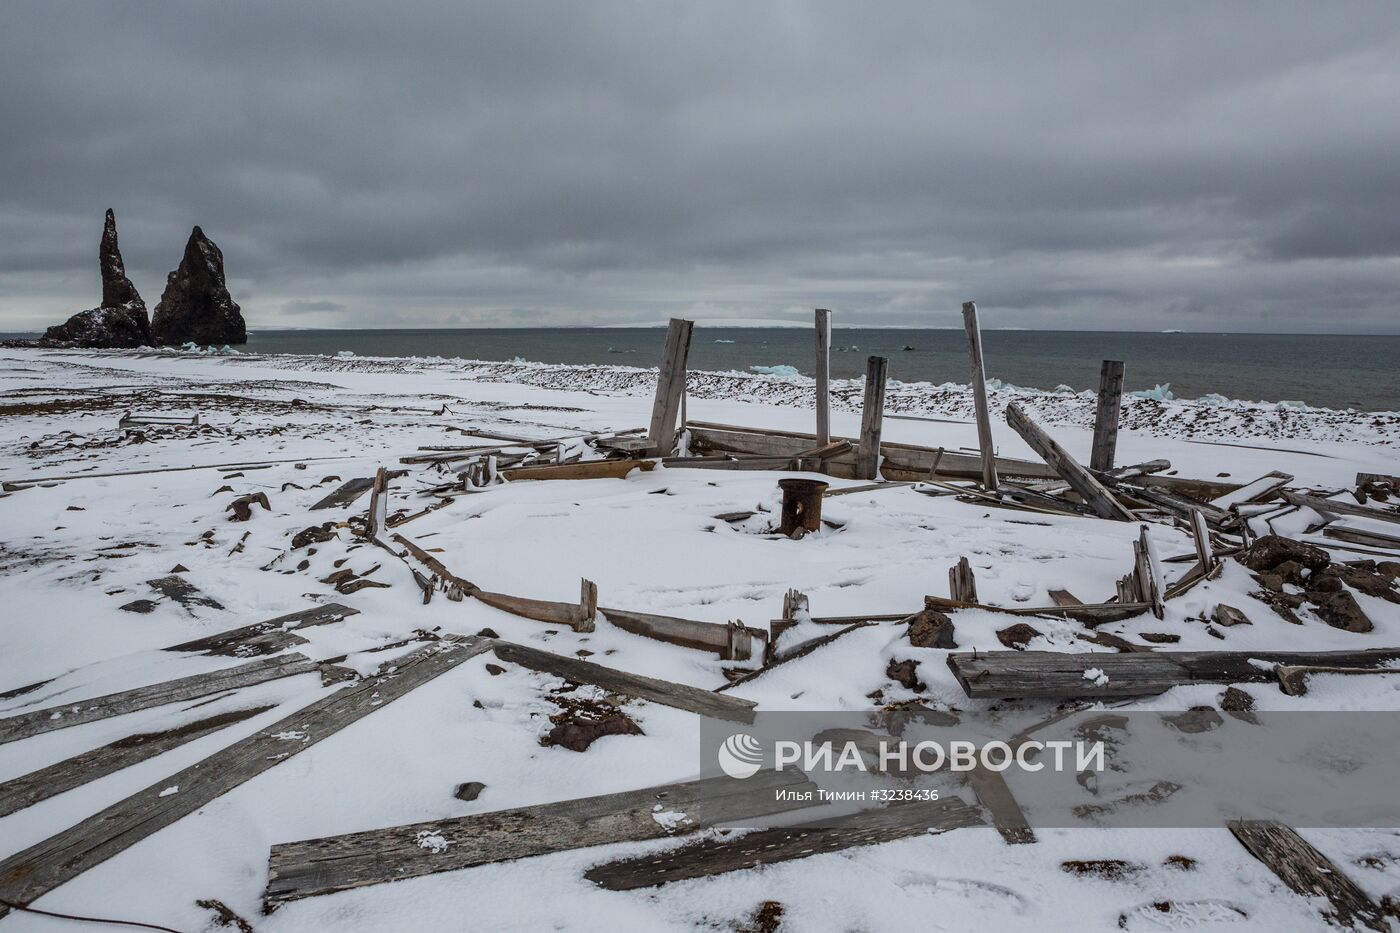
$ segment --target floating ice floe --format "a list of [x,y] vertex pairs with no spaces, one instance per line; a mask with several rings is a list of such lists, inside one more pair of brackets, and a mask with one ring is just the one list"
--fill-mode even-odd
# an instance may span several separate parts
[[753,372],[765,375],[782,376],[797,376],[801,374],[795,367],[785,364],[772,365],[774,366],[750,365],[749,370]]

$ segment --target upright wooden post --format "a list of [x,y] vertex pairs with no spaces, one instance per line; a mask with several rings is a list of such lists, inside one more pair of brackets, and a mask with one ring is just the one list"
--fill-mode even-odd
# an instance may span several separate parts
[[872,356],[867,360],[867,373],[864,391],[861,432],[856,460],[856,479],[877,480],[888,362],[887,358]]
[[989,491],[994,491],[999,484],[996,468],[985,380],[985,373],[979,326],[975,302],[969,301],[961,305],[969,344],[971,376],[971,386],[974,398],[979,445],[982,459],[983,487]]
[[816,418],[816,446],[820,447],[829,444],[831,439],[830,429],[829,359],[831,331],[831,311],[826,309],[816,309],[815,314],[816,345],[815,368]]
[[1115,360],[1104,360],[1102,365],[1090,463],[1090,468],[1097,471],[1105,471],[1113,469],[1119,421],[1125,363]]
[[692,321],[671,318],[668,327],[664,354],[659,370],[657,387],[648,438],[651,451],[662,456],[669,455],[674,447],[677,433],[677,419],[685,386],[688,353],[693,325]]

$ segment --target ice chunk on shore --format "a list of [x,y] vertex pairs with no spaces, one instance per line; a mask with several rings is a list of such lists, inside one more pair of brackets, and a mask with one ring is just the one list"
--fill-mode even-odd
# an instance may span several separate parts
[[784,376],[797,376],[801,374],[795,367],[784,364],[779,364],[771,366],[753,365],[749,367],[750,371],[765,375]]

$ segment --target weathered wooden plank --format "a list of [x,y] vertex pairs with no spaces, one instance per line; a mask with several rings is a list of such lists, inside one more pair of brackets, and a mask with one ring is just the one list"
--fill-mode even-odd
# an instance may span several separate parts
[[275,845],[271,848],[266,902],[270,907],[295,899],[493,863],[606,844],[664,838],[728,822],[810,806],[810,801],[779,799],[778,790],[793,791],[783,798],[797,797],[816,788],[801,772],[764,770],[742,783],[726,777],[712,778],[331,837]]
[[1113,468],[1120,414],[1124,372],[1124,362],[1115,360],[1104,360],[1102,364],[1090,461],[1090,470],[1107,471]]
[[1359,517],[1400,524],[1400,511],[1372,508],[1358,504],[1321,497],[1294,493],[1284,490],[1278,494],[1283,500],[1293,505],[1311,508],[1318,512]]
[[[489,639],[452,636],[389,663],[382,673],[342,688],[267,727],[109,807],[70,828],[25,849],[0,863],[0,899],[25,905],[201,807],[243,783],[312,746],[492,646]],[[0,918],[9,910],[0,904]]]
[[978,602],[975,578],[974,573],[967,558],[964,556],[959,558],[958,563],[949,569],[948,574],[951,599],[959,603],[974,604]]
[[1393,485],[1400,486],[1400,475],[1369,472],[1357,472],[1354,483],[1358,486],[1362,486],[1372,483],[1387,483]]
[[503,470],[501,474],[506,480],[564,480],[619,479],[624,478],[636,470],[648,472],[656,468],[658,461],[654,459],[626,459],[589,461],[567,464],[545,464],[519,467]]
[[0,783],[0,818],[7,815],[198,739],[273,708],[267,705],[221,713],[161,731],[135,734],[7,781]]
[[860,439],[856,454],[856,478],[870,480],[879,479],[879,455],[887,380],[888,359],[882,357],[870,356],[867,361],[867,370],[863,400]]
[[766,633],[746,627],[738,622],[721,624],[601,607],[597,610],[612,624],[626,631],[657,640],[686,647],[717,652],[723,660],[745,660],[752,657],[753,638],[766,639]]
[[1012,402],[1007,406],[1006,415],[1008,423],[1083,499],[1086,505],[1102,518],[1129,521],[1134,518],[1113,496],[1096,477],[1075,460],[1052,438],[1030,419],[1018,403]]
[[831,329],[831,311],[826,309],[816,309],[815,314],[816,345],[815,366],[816,441],[819,447],[831,444],[830,421],[830,399],[829,376]]
[[1216,509],[1227,510],[1234,506],[1264,500],[1294,479],[1293,475],[1278,471],[1273,471],[1258,479],[1243,485],[1236,489],[1210,500],[1209,505]]
[[[798,432],[761,429],[692,421],[686,424],[691,433],[691,450],[696,453],[727,453],[793,457],[816,446],[814,435]],[[953,479],[981,479],[981,455],[882,440],[880,448],[882,459],[881,473],[888,480],[923,481],[929,478],[931,469],[936,468],[936,476]],[[1059,475],[1042,463],[999,456],[995,461],[999,475],[1035,479],[1056,479]],[[828,474],[838,478],[856,479],[854,454],[841,454],[826,461]],[[833,437],[833,440],[844,440],[858,445],[858,438]]]
[[354,478],[345,482],[335,490],[311,506],[310,511],[348,507],[374,484],[374,479],[370,477]]
[[1231,514],[1192,497],[1154,488],[1148,488],[1140,483],[1149,477],[1141,477],[1130,483],[1125,483],[1120,486],[1128,495],[1146,502],[1189,522],[1193,513],[1199,511],[1211,525],[1221,526],[1229,523],[1233,520]]
[[1357,925],[1379,931],[1393,930],[1384,912],[1334,863],[1300,836],[1292,828],[1273,820],[1235,820],[1227,823],[1231,833],[1253,855],[1267,866],[1288,888],[1304,898],[1324,898],[1330,906],[1323,916],[1335,926],[1354,929]]
[[1273,669],[1278,680],[1281,691],[1287,695],[1298,696],[1306,695],[1308,691],[1308,678],[1314,675],[1347,675],[1374,676],[1400,674],[1400,668],[1365,668],[1306,665],[1284,665],[1280,664]]
[[298,653],[262,659],[238,666],[149,685],[85,700],[80,700],[0,719],[0,744],[152,707],[195,698],[318,670],[317,663]]
[[973,394],[980,453],[982,486],[989,492],[997,489],[999,482],[985,381],[985,369],[979,325],[975,302],[969,301],[962,304],[962,312],[969,345],[971,381],[970,387]]
[[942,611],[976,609],[1020,616],[1048,616],[1074,619],[1093,626],[1134,617],[1150,610],[1151,603],[1137,601],[1090,604],[1079,603],[1075,604],[1059,603],[1053,606],[1029,607],[1006,607],[966,602],[935,596],[925,596],[925,607]]
[[510,642],[498,641],[492,646],[496,656],[502,660],[579,683],[592,684],[624,694],[695,713],[733,721],[753,722],[756,704],[752,701],[718,695],[713,692],[603,666],[592,662],[567,657]]
[[691,321],[673,318],[669,321],[664,352],[658,374],[658,380],[648,437],[652,451],[659,455],[669,455],[675,447],[677,423],[686,382],[687,362],[693,326]]
[[1076,597],[1069,591],[1061,589],[1053,589],[1048,591],[1048,594],[1057,607],[1069,607],[1084,606],[1083,602]]
[[582,581],[580,603],[574,604],[520,597],[474,589],[468,593],[481,602],[506,612],[537,621],[568,626],[575,631],[583,633],[594,631],[597,611],[597,586],[586,579]]
[[928,833],[935,833],[984,824],[978,812],[956,798],[936,801],[892,805],[883,809],[865,810],[809,824],[751,832],[731,841],[717,838],[662,853],[597,865],[585,872],[585,878],[611,891],[633,890],[683,880],[709,876]]
[[364,536],[371,541],[377,541],[388,529],[387,519],[389,474],[386,468],[381,466],[377,470],[370,490],[371,496],[367,512],[367,521]]
[[749,682],[765,674],[776,667],[806,656],[851,632],[875,623],[874,620],[864,619],[848,625],[832,633],[814,638],[801,643],[781,654],[773,654],[762,667],[745,673],[728,683],[716,688],[715,692],[720,693]]
[[971,698],[1030,697],[1121,697],[1159,694],[1175,686],[1196,683],[1270,682],[1275,679],[1272,665],[1318,665],[1369,669],[1400,658],[1400,649],[1377,649],[1361,651],[1309,652],[1162,652],[1120,654],[1029,651],[951,653],[946,660],[956,679]]
[[358,614],[359,610],[337,603],[328,603],[168,647],[162,650],[173,652],[198,652],[208,655],[251,657],[271,654],[299,644],[306,643],[307,639],[293,634],[296,630],[333,623]]
[[188,609],[197,606],[221,610],[225,608],[221,603],[204,593],[179,575],[173,574],[167,576],[147,581],[147,584],[166,597],[171,599]]

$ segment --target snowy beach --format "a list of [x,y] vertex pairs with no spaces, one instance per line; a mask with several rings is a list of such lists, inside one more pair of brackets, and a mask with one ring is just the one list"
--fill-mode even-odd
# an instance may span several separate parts
[[[731,661],[599,623],[587,633],[520,617],[473,599],[424,598],[412,564],[356,537],[367,496],[335,509],[309,510],[346,481],[393,469],[388,520],[453,572],[492,592],[577,603],[580,578],[595,582],[599,605],[766,630],[793,588],[809,597],[811,616],[855,618],[919,613],[927,596],[948,596],[947,568],[968,557],[981,605],[1048,607],[1059,590],[1096,604],[1113,595],[1144,526],[1170,582],[1191,567],[1192,534],[1170,524],[1013,510],[905,484],[828,498],[823,529],[797,542],[766,533],[762,514],[780,512],[780,470],[651,469],[616,479],[505,482],[444,500],[426,493],[455,478],[448,466],[399,463],[427,448],[500,443],[479,437],[566,438],[559,453],[593,456],[582,440],[647,425],[657,370],[454,360],[0,349],[0,602],[0,718],[242,664],[243,658],[161,649],[332,602],[357,613],[297,631],[296,653],[364,677],[448,634],[480,634],[707,691],[723,686]],[[779,903],[785,930],[1160,929],[1318,930],[1319,905],[1290,891],[1225,829],[1037,829],[1035,845],[1010,845],[990,826],[959,828],[634,891],[609,891],[583,878],[589,866],[681,845],[681,839],[619,842],[292,900],[263,915],[271,845],[650,787],[696,776],[699,718],[681,709],[634,698],[622,706],[641,734],[604,735],[583,753],[540,744],[560,709],[557,678],[485,652],[249,780],[37,899],[38,909],[144,920],[183,930],[210,930],[216,900],[262,933],[286,930],[754,930],[765,901]],[[1170,460],[1170,476],[1244,485],[1275,470],[1322,496],[1354,488],[1357,473],[1394,474],[1400,461],[1400,415],[1215,398],[1184,401],[1149,392],[1124,397],[1117,463]],[[312,671],[29,736],[0,746],[0,782],[8,782],[137,733],[161,733],[223,712],[247,718],[0,817],[0,860],[45,841],[148,787],[175,797],[189,788],[156,784],[340,687]],[[1261,598],[1252,572],[1227,556],[1218,574],[1165,603],[1165,611],[1096,625],[1035,615],[1028,650],[1119,654],[1103,634],[1140,648],[1188,651],[1352,651],[1400,646],[1400,601],[1356,591],[1370,631],[1344,631],[1302,606],[1293,625]],[[722,693],[770,710],[866,711],[913,701],[936,710],[1003,715],[1015,727],[1056,713],[1058,701],[971,699],[952,673],[943,648],[912,647],[901,623],[873,623]],[[690,372],[686,383],[688,420],[810,433],[813,381],[799,376]],[[979,447],[967,385],[892,383],[885,399],[884,441],[973,453]],[[1087,460],[1096,396],[992,385],[989,394],[998,456],[1039,461],[1000,413],[1016,400],[1072,454]],[[1302,834],[1378,904],[1400,888],[1400,839],[1392,829],[1302,829]],[[1317,675],[1305,696],[1286,696],[1275,683],[1239,684],[1257,710],[1400,710],[1400,678]],[[1326,548],[1334,562],[1400,559],[1322,535],[1318,511],[1302,506],[1254,522],[1253,535],[1275,533]],[[1018,619],[977,607],[953,612],[958,652],[1007,650],[997,633]],[[1156,711],[1219,707],[1227,684],[1198,683],[1103,708]],[[832,382],[832,434],[860,434],[861,381]],[[1344,515],[1327,527],[1395,536],[1395,523]],[[65,921],[14,912],[0,926],[16,930],[66,930]],[[198,424],[118,427],[123,414],[198,417]],[[887,673],[893,660],[917,660],[919,687],[897,684]],[[147,583],[174,575],[207,598],[182,599]],[[1064,863],[1121,859],[1124,872],[1077,874]],[[1211,624],[1219,603],[1242,609],[1251,624]],[[475,800],[453,798],[462,782],[485,784]],[[417,843],[426,851],[456,844],[430,832]],[[738,522],[715,517],[743,509],[758,515]],[[862,483],[822,476],[837,489]]]

